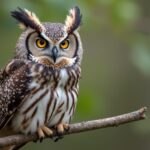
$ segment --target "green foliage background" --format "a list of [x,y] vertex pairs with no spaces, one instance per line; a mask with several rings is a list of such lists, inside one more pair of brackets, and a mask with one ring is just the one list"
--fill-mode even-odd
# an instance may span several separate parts
[[[65,17],[71,7],[78,5],[80,8],[83,15],[83,23],[80,31],[84,48],[84,57],[82,67],[82,78],[80,82],[80,93],[78,105],[73,122],[106,117],[124,113],[137,109],[142,106],[150,106],[150,8],[149,10],[150,0],[86,0],[81,1],[77,0],[28,0],[1,0],[0,11],[0,67],[4,66],[13,56],[16,41],[21,32],[17,27],[15,21],[10,16],[10,12],[18,7],[29,9],[36,13],[43,22],[48,20],[52,22],[64,22]],[[31,143],[25,146],[22,150],[44,149],[59,150],[68,149],[66,150],[84,149],[89,150],[93,149],[112,150],[118,149],[125,150],[129,149],[136,150],[148,150],[150,147],[150,121],[149,119],[150,113],[148,110],[147,115],[147,120],[121,126],[117,128],[111,128],[73,135],[67,136],[62,140],[56,143],[54,143],[51,139],[46,140],[42,143],[35,144]]]

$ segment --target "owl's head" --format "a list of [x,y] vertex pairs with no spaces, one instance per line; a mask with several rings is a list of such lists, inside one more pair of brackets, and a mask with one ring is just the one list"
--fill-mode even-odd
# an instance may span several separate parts
[[81,63],[83,50],[81,41],[80,36],[78,32],[78,29],[81,23],[81,19],[82,17],[80,13],[79,7],[75,7],[69,11],[69,15],[67,17],[65,21],[65,24],[59,23],[53,23],[49,22],[41,23],[35,14],[27,10],[23,10],[20,8],[16,11],[12,11],[12,15],[17,21],[18,19],[20,28],[24,30],[24,31],[21,35],[17,43],[16,50],[16,56],[14,56],[18,59],[24,59],[44,64],[44,65],[49,66],[55,68],[62,68],[71,66],[78,63],[79,64]]

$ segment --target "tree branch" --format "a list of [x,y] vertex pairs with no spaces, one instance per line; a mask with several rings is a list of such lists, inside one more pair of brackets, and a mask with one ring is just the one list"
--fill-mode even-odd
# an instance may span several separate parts
[[[63,136],[64,135],[65,135],[77,133],[83,132],[87,131],[92,130],[103,128],[118,126],[122,124],[129,123],[131,122],[140,120],[145,119],[145,113],[147,109],[148,108],[144,107],[136,111],[121,115],[108,118],[101,119],[89,121],[82,122],[80,123],[70,124],[69,126],[69,130],[64,132]],[[36,135],[27,136],[19,134],[15,135],[0,138],[0,147],[4,147],[6,146],[22,144],[26,142],[30,142],[38,139]],[[54,129],[54,133],[53,137],[56,137],[57,135],[56,131]],[[44,138],[48,138],[50,137],[46,137]]]

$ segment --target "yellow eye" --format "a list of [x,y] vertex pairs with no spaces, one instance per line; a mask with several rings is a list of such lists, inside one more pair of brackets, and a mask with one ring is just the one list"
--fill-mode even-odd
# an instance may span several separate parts
[[37,47],[40,48],[44,48],[48,45],[47,44],[46,40],[42,39],[37,39],[36,42]]
[[67,49],[69,46],[69,40],[65,40],[60,44],[60,48],[65,49]]

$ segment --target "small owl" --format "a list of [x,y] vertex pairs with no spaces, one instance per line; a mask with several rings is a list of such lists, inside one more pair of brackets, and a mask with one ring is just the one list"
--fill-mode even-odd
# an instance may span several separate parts
[[41,23],[35,14],[25,9],[18,8],[18,10],[12,12],[12,15],[19,23],[20,28],[24,30],[17,43],[15,56],[13,60],[0,72],[0,127],[1,131],[9,130],[14,133],[33,134],[37,133],[38,137],[42,140],[46,135],[51,136],[53,133],[52,128],[55,128],[58,134],[62,134],[68,127],[76,108],[77,100],[79,89],[79,80],[81,72],[80,64],[81,65],[83,51],[80,36],[78,32],[78,29],[81,23],[81,15],[78,7],[73,7],[70,11],[65,21],[65,24],[47,22]]

